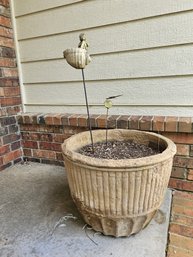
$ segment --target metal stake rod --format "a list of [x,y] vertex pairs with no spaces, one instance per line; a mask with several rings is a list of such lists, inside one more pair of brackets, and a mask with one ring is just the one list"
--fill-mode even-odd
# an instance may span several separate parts
[[87,94],[85,80],[84,71],[85,70],[81,69],[82,71],[82,75],[83,81],[84,91],[86,104],[88,119],[89,127],[91,141],[92,147],[93,154],[94,152],[94,146],[92,132],[91,123],[88,104]]
[[109,108],[105,108],[107,109],[106,116],[106,145],[107,147],[108,135],[108,114]]

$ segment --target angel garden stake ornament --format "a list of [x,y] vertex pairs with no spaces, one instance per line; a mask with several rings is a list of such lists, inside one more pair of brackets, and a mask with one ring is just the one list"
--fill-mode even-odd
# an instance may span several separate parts
[[89,46],[86,40],[86,37],[84,33],[82,33],[79,35],[80,43],[78,44],[78,48],[74,48],[66,49],[63,53],[63,55],[67,62],[69,64],[73,67],[77,69],[81,69],[82,73],[83,84],[85,97],[86,107],[87,108],[88,122],[92,147],[92,151],[94,154],[94,146],[92,132],[90,116],[89,109],[88,99],[87,95],[85,79],[84,72],[84,68],[91,62],[91,58],[87,51],[88,46]]

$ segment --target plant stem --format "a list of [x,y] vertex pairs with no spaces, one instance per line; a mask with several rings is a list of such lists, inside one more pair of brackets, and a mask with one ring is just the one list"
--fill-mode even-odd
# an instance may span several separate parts
[[109,108],[105,108],[107,109],[106,116],[106,145],[107,147],[108,135],[108,114]]
[[92,132],[91,123],[89,110],[88,101],[86,87],[85,80],[84,71],[85,70],[81,69],[82,71],[82,75],[83,81],[84,91],[86,104],[88,119],[89,128],[91,141],[92,147],[92,151],[94,154],[94,146]]

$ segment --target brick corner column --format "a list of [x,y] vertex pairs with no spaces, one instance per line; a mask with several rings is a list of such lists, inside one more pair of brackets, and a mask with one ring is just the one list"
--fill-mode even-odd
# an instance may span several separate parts
[[22,160],[21,138],[17,121],[16,117],[19,112],[21,112],[21,97],[17,66],[15,52],[13,35],[13,31],[11,22],[11,18],[9,2],[8,0],[1,0],[0,3],[0,171],[12,165],[13,164]]

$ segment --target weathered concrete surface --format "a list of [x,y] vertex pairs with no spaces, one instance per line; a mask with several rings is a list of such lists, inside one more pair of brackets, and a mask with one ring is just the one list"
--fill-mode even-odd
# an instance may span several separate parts
[[[77,211],[71,199],[67,182],[66,176],[62,167],[31,163],[27,165],[17,165],[0,173],[0,257],[97,257],[119,257],[165,257],[165,253],[171,198],[171,191],[168,190],[164,203],[161,209],[166,213],[166,221],[162,224],[158,224],[153,220],[149,226],[137,235],[126,238],[114,238],[96,234],[91,230],[83,230],[84,223]],[[59,226],[59,222],[62,217],[66,216],[70,213],[78,219],[69,219]]]

